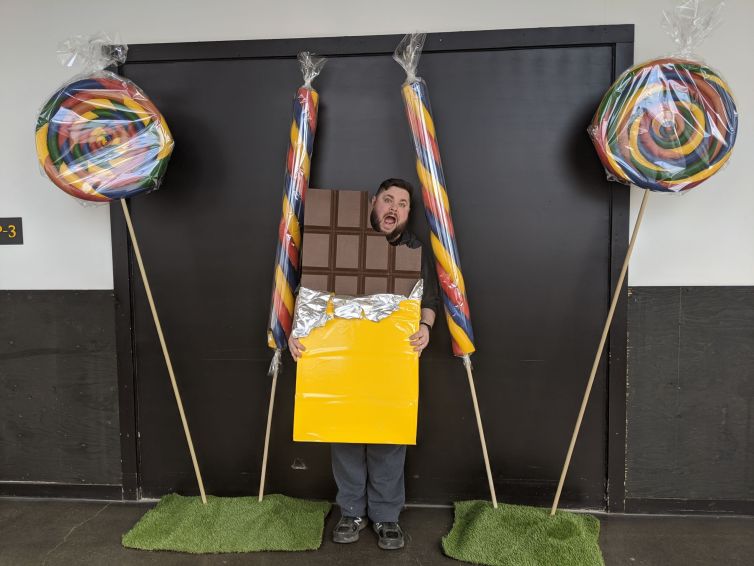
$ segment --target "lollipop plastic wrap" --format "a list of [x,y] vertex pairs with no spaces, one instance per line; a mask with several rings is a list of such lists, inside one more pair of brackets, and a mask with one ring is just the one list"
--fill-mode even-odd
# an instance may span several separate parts
[[453,352],[457,356],[467,356],[475,351],[470,314],[454,231],[439,148],[432,115],[427,84],[415,74],[426,34],[409,34],[399,43],[393,58],[406,70],[407,78],[402,87],[402,94],[416,156],[416,167],[421,186],[425,211],[431,232],[430,237],[448,325],[452,339]]
[[99,35],[92,38],[74,38],[65,44],[62,54],[67,65],[82,59],[88,70],[57,90],[44,105],[39,114],[36,126],[36,149],[41,168],[54,184],[70,195],[86,201],[103,202],[149,192],[159,188],[174,145],[168,126],[158,109],[134,83],[103,68],[125,61],[127,46],[113,44],[107,36]]
[[290,131],[290,143],[286,161],[282,214],[279,226],[273,282],[272,303],[268,327],[268,346],[276,350],[273,368],[279,361],[279,352],[286,348],[294,313],[294,297],[301,275],[301,252],[305,197],[308,186],[314,139],[316,131],[319,95],[311,85],[312,81],[320,72],[326,60],[303,51],[298,56],[305,82],[298,90],[293,102],[293,118]]
[[721,3],[706,13],[700,11],[702,2],[695,0],[680,5],[673,11],[665,14],[668,30],[681,49],[676,56],[657,59],[637,65],[621,74],[604,96],[588,130],[600,158],[610,179],[661,192],[680,192],[693,188],[715,174],[729,159],[737,135],[738,117],[735,103],[729,87],[719,74],[693,57],[690,50],[716,25]]

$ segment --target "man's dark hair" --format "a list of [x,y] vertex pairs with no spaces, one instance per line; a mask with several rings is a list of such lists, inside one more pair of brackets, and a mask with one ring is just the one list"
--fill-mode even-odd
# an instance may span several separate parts
[[414,197],[413,196],[413,187],[410,182],[403,179],[397,178],[390,178],[383,181],[378,188],[375,194],[376,197],[382,192],[388,189],[393,186],[406,190],[409,194],[410,198]]

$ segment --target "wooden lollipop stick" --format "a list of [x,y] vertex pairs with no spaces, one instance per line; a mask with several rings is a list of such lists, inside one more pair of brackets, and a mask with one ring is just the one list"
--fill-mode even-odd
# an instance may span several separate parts
[[268,413],[262,464],[258,498],[258,501],[262,502],[263,498],[267,464],[269,443],[275,394],[276,390],[276,385],[280,364],[279,360],[281,352],[278,349],[275,354],[277,359],[273,361],[273,376],[271,390]]
[[480,439],[486,470],[493,507],[497,510],[498,506],[489,459],[478,403],[471,368],[470,357],[467,355],[463,357],[463,362],[466,369],[478,428]]
[[588,402],[593,384],[602,355],[616,307],[625,278],[632,253],[647,204],[650,191],[645,189],[638,216],[632,234],[627,252],[618,281],[615,288],[609,310],[586,389],[560,478],[550,515],[555,515],[566,476]]
[[125,199],[120,199],[136,257],[157,331],[170,378],[187,442],[200,492],[202,502],[206,504],[207,500],[203,483],[191,436],[170,358],[150,287],[128,208]]

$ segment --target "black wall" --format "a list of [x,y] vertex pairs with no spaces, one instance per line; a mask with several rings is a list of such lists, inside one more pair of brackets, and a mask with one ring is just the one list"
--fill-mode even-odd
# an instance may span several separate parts
[[638,287],[631,290],[629,296],[629,324],[627,434],[627,511],[702,509],[725,512],[754,512],[754,287]]
[[100,497],[120,497],[121,471],[115,343],[115,317],[113,291],[2,291],[0,295],[0,493],[24,495],[85,495],[92,492],[79,486],[96,486],[95,491]]
[[[754,287],[634,287],[629,290],[629,327],[627,421],[626,509],[638,512],[694,511],[754,513]],[[0,295],[0,491],[4,495],[65,495],[95,497],[120,497],[121,480],[113,297],[111,291],[2,291]]]

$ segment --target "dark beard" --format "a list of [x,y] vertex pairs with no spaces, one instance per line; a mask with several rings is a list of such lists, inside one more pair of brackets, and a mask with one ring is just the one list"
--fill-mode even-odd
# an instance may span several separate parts
[[[388,242],[393,242],[399,239],[406,227],[408,221],[406,221],[401,224],[397,224],[391,232],[384,234]],[[380,229],[379,222],[379,218],[377,217],[376,210],[373,209],[370,215],[370,223],[372,227],[376,232],[383,233]]]

